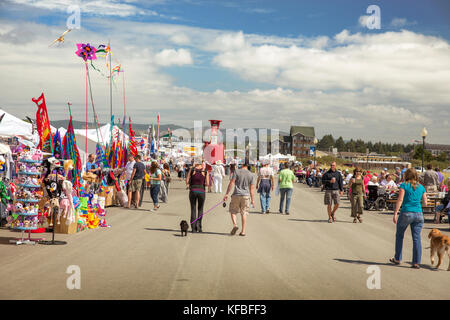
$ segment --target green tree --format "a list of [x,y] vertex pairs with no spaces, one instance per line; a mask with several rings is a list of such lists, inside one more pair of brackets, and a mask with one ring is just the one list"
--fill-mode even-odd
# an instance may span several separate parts
[[345,146],[346,146],[344,141],[341,135],[335,142],[335,146],[338,150],[338,152],[342,152],[347,150],[345,150]]
[[441,152],[436,158],[436,160],[442,162],[446,162],[447,160],[447,154],[445,152]]
[[[421,160],[422,158],[423,151],[423,147],[422,145],[418,145],[415,149],[415,151],[413,157],[414,159]],[[424,159],[428,162],[433,160],[433,156],[431,152],[427,150],[425,150]]]
[[320,139],[317,145],[317,148],[321,150],[329,150],[329,148],[334,146],[335,142],[333,137],[331,134],[327,134],[322,137],[322,139]]

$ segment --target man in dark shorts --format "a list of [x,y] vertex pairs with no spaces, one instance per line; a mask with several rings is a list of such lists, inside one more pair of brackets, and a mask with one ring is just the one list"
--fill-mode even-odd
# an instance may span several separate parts
[[135,200],[135,207],[138,208],[140,201],[140,192],[142,184],[142,182],[145,176],[145,166],[141,161],[141,156],[138,154],[135,158],[136,163],[135,163],[133,171],[131,177],[131,185],[128,194],[129,201],[128,202],[128,208],[131,208],[132,196],[134,193],[136,197]]
[[[324,203],[328,208],[328,215],[329,219],[328,222],[331,223],[336,221],[335,214],[339,206],[340,201],[340,197],[343,193],[343,179],[341,174],[336,169],[336,162],[332,162],[331,169],[324,174],[322,178],[322,182],[325,190]],[[332,210],[332,204],[334,201],[334,207]]]

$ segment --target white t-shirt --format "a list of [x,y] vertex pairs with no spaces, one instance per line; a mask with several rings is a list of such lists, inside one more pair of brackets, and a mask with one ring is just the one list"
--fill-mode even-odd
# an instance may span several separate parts
[[353,174],[349,173],[345,179],[345,180],[348,184],[350,180],[353,176]]
[[125,168],[126,175],[126,179],[129,180],[131,179],[132,171],[133,173],[134,166],[136,162],[134,161],[130,162],[128,161]]
[[381,186],[384,186],[389,189],[389,188],[393,188],[397,187],[396,183],[392,180],[388,182],[386,181],[388,180],[384,180],[381,182]]
[[259,174],[262,180],[263,179],[270,179],[270,177],[274,175],[273,169],[272,168],[268,166],[269,167],[262,167],[260,170]]
[[223,166],[221,165],[214,165],[213,168],[212,173],[214,177],[219,178],[217,177],[222,177],[222,179],[225,175],[225,172]]

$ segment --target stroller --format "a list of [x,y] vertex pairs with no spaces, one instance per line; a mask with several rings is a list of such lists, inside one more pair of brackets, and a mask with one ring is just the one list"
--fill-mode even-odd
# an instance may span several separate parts
[[385,189],[375,185],[369,185],[368,188],[368,192],[367,199],[364,200],[364,209],[367,210],[371,210],[384,211],[386,208],[386,194]]

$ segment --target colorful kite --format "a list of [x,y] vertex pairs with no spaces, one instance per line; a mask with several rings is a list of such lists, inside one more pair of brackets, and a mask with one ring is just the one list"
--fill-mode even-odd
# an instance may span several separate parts
[[89,44],[84,44],[80,43],[76,45],[78,50],[75,52],[77,56],[81,57],[84,61],[91,60],[95,60],[97,59],[96,54],[97,49]]
[[53,41],[52,44],[49,45],[49,47],[53,45],[56,42],[60,42],[60,43],[64,42],[64,38],[66,34],[72,30],[73,29],[69,29],[67,30],[58,38]]

